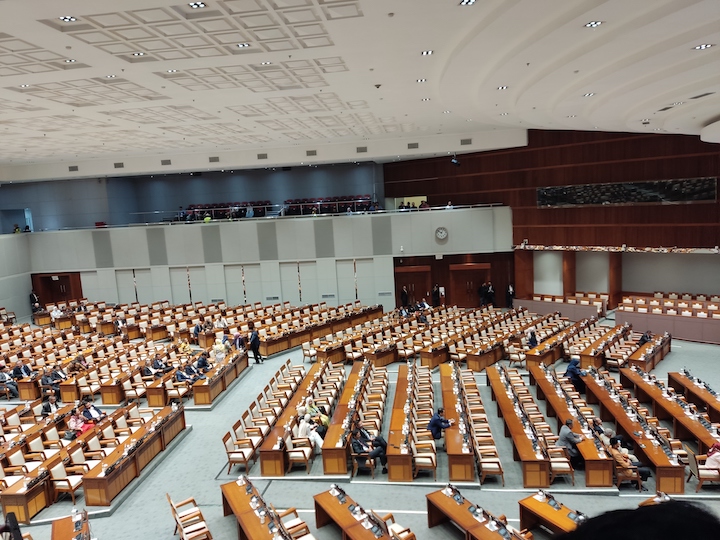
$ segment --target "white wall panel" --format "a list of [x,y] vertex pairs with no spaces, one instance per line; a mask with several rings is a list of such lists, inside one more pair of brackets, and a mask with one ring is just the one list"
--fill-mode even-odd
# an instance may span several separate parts
[[343,304],[356,301],[355,272],[354,262],[351,258],[344,260],[336,260],[336,268],[338,295],[338,304]]
[[[130,227],[128,228],[109,229],[110,233],[113,261],[115,267],[138,268],[149,267],[150,263],[147,241],[147,233],[145,227]],[[89,246],[92,247],[92,241]]]
[[150,304],[154,301],[159,299],[154,293],[152,277],[150,269],[146,268],[147,269],[135,269],[135,278],[138,300],[142,304]]
[[562,266],[562,252],[544,252],[534,252],[534,291],[539,294],[554,295],[563,295]]
[[239,265],[225,265],[224,268],[226,292],[227,292],[226,301],[227,305],[232,307],[245,304],[244,288],[242,274],[243,266],[238,264]]
[[259,247],[257,235],[257,221],[239,221],[229,223],[220,223],[220,229],[221,245],[224,261],[226,263],[259,261]]
[[316,267],[318,286],[319,301],[324,301],[329,305],[338,306],[338,285],[336,261],[333,259],[320,259],[316,261]]
[[153,301],[166,300],[172,303],[172,290],[170,276],[170,271],[169,267],[163,266],[153,266],[150,268],[153,293]]
[[285,301],[289,301],[293,305],[300,305],[299,286],[298,262],[281,262],[279,265],[280,271],[282,295],[280,300]]
[[247,297],[247,304],[253,304],[259,302],[266,303],[263,298],[263,277],[261,269],[261,265],[259,263],[255,264],[244,264],[243,266],[245,282],[245,289]]
[[217,299],[227,300],[227,296],[225,282],[223,263],[215,263],[205,265],[206,273],[207,293],[210,300]]
[[609,254],[600,252],[578,252],[576,255],[576,291],[606,293],[609,291]]
[[622,257],[623,272],[622,283],[623,291],[651,293],[655,291],[700,294],[720,294],[720,257],[716,254],[677,254],[645,253],[625,253]]
[[115,270],[115,274],[118,299],[119,303],[132,303],[138,301],[136,294],[135,283],[132,270]]
[[276,303],[282,300],[282,291],[280,269],[278,261],[264,261],[260,263],[262,279],[262,304],[267,305]]
[[186,267],[178,267],[174,268],[169,268],[172,302],[175,304],[186,304],[190,302],[190,295],[188,283],[188,273]]
[[[302,298],[302,303],[305,304],[309,303],[312,304],[321,302],[320,294],[319,296],[317,265],[316,261],[305,261],[299,263],[300,279]],[[328,305],[333,305],[335,302],[328,302]]]
[[205,304],[210,304],[210,298],[208,294],[206,271],[204,266],[192,266],[188,268],[190,279],[190,285],[192,300],[194,302],[202,302]]

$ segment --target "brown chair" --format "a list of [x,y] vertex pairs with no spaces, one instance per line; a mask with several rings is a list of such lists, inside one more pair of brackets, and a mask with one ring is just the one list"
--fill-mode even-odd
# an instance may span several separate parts
[[255,460],[255,449],[250,441],[246,439],[238,441],[233,441],[230,432],[227,432],[222,440],[228,457],[228,475],[230,472],[234,464],[243,464],[247,473],[250,469],[250,462]]
[[370,472],[373,479],[374,479],[375,462],[374,458],[369,457],[368,453],[359,453],[351,452],[351,456],[353,468],[352,469],[351,478],[355,476],[358,471],[362,468],[367,468]]
[[389,513],[384,516],[379,515],[373,511],[371,511],[372,515],[379,521],[385,530],[386,533],[394,540],[416,540],[416,536],[409,528],[401,526],[396,522],[393,514]]
[[80,474],[68,475],[66,470],[62,461],[60,461],[50,468],[50,474],[54,488],[59,493],[70,493],[73,504],[75,504],[75,492],[82,487],[83,481],[83,476]]
[[[277,511],[271,503],[270,506],[271,510],[277,515],[281,522],[284,529],[291,535],[293,539],[306,536],[311,533],[306,523],[300,518],[296,508],[292,507],[282,512]],[[290,519],[282,520],[288,516],[292,516]]]
[[695,455],[688,447],[687,452],[690,471],[687,479],[688,483],[693,476],[697,477],[698,483],[696,490],[697,493],[701,488],[703,483],[708,482],[716,482],[720,481],[720,473],[717,469],[707,468],[704,465],[705,460],[707,459],[707,455]]
[[194,498],[189,498],[177,503],[173,501],[168,493],[166,493],[166,497],[170,506],[176,524],[174,532],[176,535],[181,524],[184,527],[188,527],[204,521],[202,514]]
[[616,463],[615,468],[616,482],[616,486],[619,488],[623,481],[636,482],[638,491],[642,491],[642,480],[639,474],[637,467],[633,466],[626,468],[620,466]]
[[287,456],[291,467],[296,463],[304,464],[309,475],[314,458],[314,452],[312,444],[310,440],[306,438],[293,438],[290,433],[285,439]]

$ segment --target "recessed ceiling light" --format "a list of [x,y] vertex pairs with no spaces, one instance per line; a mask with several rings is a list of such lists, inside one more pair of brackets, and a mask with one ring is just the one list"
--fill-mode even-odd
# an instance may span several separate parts
[[425,50],[427,51],[422,51],[422,55],[427,56],[432,55],[434,51],[432,50]]
[[585,92],[584,97],[591,97],[595,95],[595,93],[593,92],[588,92],[590,93],[586,93]]
[[447,110],[443,111],[443,114],[450,114],[451,112],[450,110]]
[[30,86],[26,84],[22,84],[21,83],[20,88],[26,88]]
[[136,53],[132,53],[132,55],[138,57],[140,56],[144,56],[146,54],[143,52],[134,52]]
[[422,101],[428,101],[431,99],[429,98],[422,98]]
[[461,6],[472,5],[474,4],[476,0],[461,0],[461,1],[459,5]]
[[584,26],[588,28],[596,28],[603,24],[603,21],[591,21],[587,23]]
[[59,17],[59,19],[64,22],[76,22],[77,20],[75,17],[71,16],[63,16]]
[[106,78],[114,78],[117,76],[115,75],[107,75]]
[[510,113],[504,112],[499,114],[502,116],[506,116]]
[[498,87],[498,90],[503,90],[508,89],[508,86],[504,85],[502,85]]
[[709,44],[705,43],[707,44],[702,44],[694,47],[695,50],[704,50],[712,47],[716,45],[712,44]]
[[261,65],[270,65],[273,63],[269,62],[265,61],[267,62],[261,62]]
[[202,8],[206,7],[206,4],[203,2],[191,2],[188,4],[191,8],[195,9]]
[[577,117],[577,115],[568,115],[567,118],[573,118]]
[[682,101],[677,101],[679,102],[675,102],[674,101],[673,106],[676,106],[684,104],[684,102]]
[[644,122],[649,122],[650,120],[649,118],[645,118],[640,121]]
[[171,69],[167,70],[167,73],[175,73],[178,71],[175,69]]
[[251,46],[248,44],[250,43],[240,43],[237,45],[239,48],[243,48]]
[[417,82],[420,83],[426,82],[428,80],[425,78],[420,78],[422,79],[417,79]]
[[74,59],[67,59],[66,58],[65,63],[74,63],[77,61]]

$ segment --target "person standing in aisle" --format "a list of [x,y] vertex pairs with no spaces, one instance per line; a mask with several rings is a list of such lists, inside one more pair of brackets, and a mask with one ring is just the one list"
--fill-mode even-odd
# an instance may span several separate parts
[[255,360],[256,364],[265,362],[264,361],[260,354],[259,348],[260,344],[260,340],[258,332],[255,328],[255,324],[251,321],[248,326],[250,332],[248,341]]

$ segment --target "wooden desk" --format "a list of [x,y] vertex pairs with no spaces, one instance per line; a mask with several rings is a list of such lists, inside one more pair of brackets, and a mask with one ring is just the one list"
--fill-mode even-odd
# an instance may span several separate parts
[[263,357],[270,356],[288,349],[289,347],[289,339],[288,335],[282,334],[276,335],[268,335],[265,339],[261,340],[259,349],[261,354]]
[[333,342],[333,343],[321,345],[319,348],[316,348],[317,356],[317,361],[328,361],[334,363],[341,363],[345,361],[345,352],[343,342]]
[[407,399],[408,379],[408,364],[402,363],[398,368],[398,372],[395,395],[392,408],[388,436],[386,455],[389,481],[411,482],[413,478],[413,467],[412,463],[413,457],[411,452],[403,454],[400,449],[405,437],[401,431],[406,418],[404,407]]
[[261,540],[266,539],[270,540],[273,536],[270,532],[267,524],[262,524],[250,505],[250,499],[254,496],[259,495],[254,487],[249,484],[239,485],[236,481],[220,485],[222,494],[223,516],[234,514],[237,520],[238,526],[238,540]]
[[71,328],[73,323],[73,317],[65,315],[54,320],[53,323],[55,329],[60,330]]
[[76,376],[71,376],[66,380],[60,383],[60,391],[61,395],[60,400],[65,403],[71,403],[76,401],[81,398],[79,388],[77,384]]
[[471,441],[468,452],[463,452],[463,436],[460,432],[458,425],[459,416],[456,410],[457,397],[453,391],[453,383],[452,379],[453,365],[449,363],[440,365],[440,380],[443,405],[446,419],[455,421],[453,425],[444,430],[449,471],[449,480],[453,482],[463,481],[472,482],[476,480],[475,473],[475,459]]
[[259,450],[261,469],[261,476],[284,476],[288,466],[288,461],[285,449],[278,449],[274,448],[278,438],[282,438],[285,433],[284,425],[297,415],[296,409],[306,397],[308,388],[313,384],[316,374],[326,364],[315,363],[310,368],[281,413],[275,421],[275,427],[270,430]]
[[206,375],[206,379],[197,381],[192,387],[193,392],[194,405],[210,405],[228,386],[243,371],[248,367],[248,357],[246,351],[228,354],[221,362],[216,364]]
[[573,517],[578,515],[574,511],[559,503],[559,509],[550,505],[547,500],[539,500],[537,494],[534,494],[518,501],[520,513],[520,528],[524,530],[534,528],[539,525],[546,527],[554,533],[559,534],[571,532],[577,528],[577,524]]
[[[339,499],[326,491],[313,497],[314,501],[316,521],[316,527],[321,528],[329,524],[334,524],[340,528],[342,532],[342,538],[350,540],[376,540],[381,539],[390,540],[390,536],[387,534],[377,537],[360,522],[355,518],[349,508],[350,505],[356,505],[358,504],[346,495],[344,504]],[[368,513],[371,510],[366,509]]]
[[146,396],[148,407],[155,408],[161,408],[166,406],[168,400],[165,383],[168,379],[172,380],[174,376],[174,371],[171,371],[156,379],[149,384],[146,389]]
[[[628,359],[629,365],[638,367],[648,372],[655,368],[671,350],[671,343],[672,339],[670,335],[662,338],[662,343],[658,344],[654,343],[655,340],[644,344],[631,354]],[[652,352],[648,352],[652,349]]]
[[479,522],[469,510],[472,507],[477,507],[464,498],[462,504],[458,504],[453,498],[444,494],[442,490],[438,490],[426,495],[428,522],[428,529],[446,522],[451,521],[465,533],[465,540],[499,540],[504,538],[498,531],[492,531],[486,526],[489,521]]
[[[588,438],[581,431],[576,421],[572,430],[584,438],[577,446],[585,462],[586,487],[609,487],[613,486],[614,459],[606,454],[600,455],[592,437]],[[565,398],[565,393],[561,396],[558,395],[552,382],[548,380],[543,369],[532,365],[529,370],[537,385],[537,398],[546,400],[547,406],[547,418],[556,417],[558,422],[558,430],[565,420],[572,417]]]
[[650,439],[645,438],[641,425],[636,421],[629,418],[621,404],[613,400],[606,389],[600,386],[593,376],[589,374],[581,377],[586,385],[586,397],[589,404],[595,403],[600,405],[600,416],[603,420],[616,422],[616,431],[634,442],[634,453],[642,462],[654,466],[656,471],[656,485],[658,490],[667,493],[684,493],[685,477],[683,464],[674,465],[660,447],[653,446]]
[[39,386],[41,377],[39,376],[34,379],[27,377],[25,377],[16,381],[17,383],[19,398],[24,401],[31,401],[40,398],[40,388]]
[[365,354],[365,357],[373,364],[378,367],[383,367],[398,361],[398,352],[396,344],[391,344],[393,345],[383,347],[382,349],[376,349]]
[[[165,449],[170,442],[185,428],[184,410],[180,408],[176,413],[171,413],[171,407],[165,407],[151,419],[146,421],[141,428],[104,458],[101,466],[96,466],[83,476],[83,484],[85,503],[89,506],[109,506],[111,502],[142,470],[155,456]],[[131,444],[132,439],[144,441],[123,459],[123,454]],[[114,465],[115,469],[108,473],[104,472],[102,465]],[[161,423],[162,419],[167,419],[156,427],[154,431],[150,431],[153,420]]]
[[41,311],[33,313],[33,321],[36,326],[45,326],[49,325],[53,322],[49,313],[45,311]]
[[697,420],[687,415],[682,407],[674,401],[663,396],[662,390],[652,383],[644,380],[640,374],[624,367],[620,372],[620,380],[624,388],[634,388],[637,399],[641,402],[652,402],[653,415],[660,420],[671,420],[673,425],[673,437],[685,441],[690,440],[696,442],[699,454],[704,454],[716,441],[712,434]]
[[51,540],[74,540],[77,535],[86,535],[89,539],[90,528],[88,519],[83,519],[82,514],[79,512],[77,517],[80,518],[76,521],[80,522],[80,528],[75,530],[75,522],[72,515],[52,521]]
[[115,384],[115,378],[112,379],[100,385],[101,396],[103,404],[120,404],[125,402],[126,398],[124,389],[122,383],[122,381],[130,377],[130,372],[123,372],[118,378],[121,382],[120,384]]
[[486,371],[491,388],[492,399],[497,402],[498,410],[498,416],[504,419],[506,437],[511,437],[513,442],[513,460],[522,462],[523,478],[523,487],[550,487],[550,464],[549,459],[536,453],[530,440],[525,433],[523,426],[514,409],[513,401],[509,398],[496,368],[490,367]]
[[466,360],[468,369],[469,369],[475,372],[479,372],[494,364],[505,357],[505,351],[501,344],[497,344],[488,350],[473,352],[468,351]]
[[[14,512],[18,521],[22,523],[29,523],[32,518],[42,510],[52,504],[54,492],[51,487],[49,476],[28,489],[24,487],[23,481],[18,482],[3,491],[0,499],[2,502],[3,513],[6,517],[9,512]],[[37,477],[37,469],[24,476],[32,480]]]
[[439,343],[435,343],[432,345],[424,348],[420,351],[421,365],[432,369],[449,360],[449,353],[447,345]]
[[605,347],[604,342],[611,343],[619,326],[617,326],[609,330],[599,337],[589,346],[580,352],[580,369],[588,369],[591,367],[600,368],[603,366],[605,357],[604,355]]
[[711,422],[716,423],[720,422],[720,395],[715,396],[705,388],[701,388],[685,375],[678,372],[668,372],[668,383],[675,391],[684,395],[687,401],[706,408]]
[[337,404],[323,442],[322,449],[323,470],[325,474],[348,474],[348,460],[350,456],[350,437],[344,444],[337,446],[345,432],[342,424],[349,412],[348,403],[355,392],[354,388],[358,380],[359,373],[362,369],[364,362],[355,362]]

